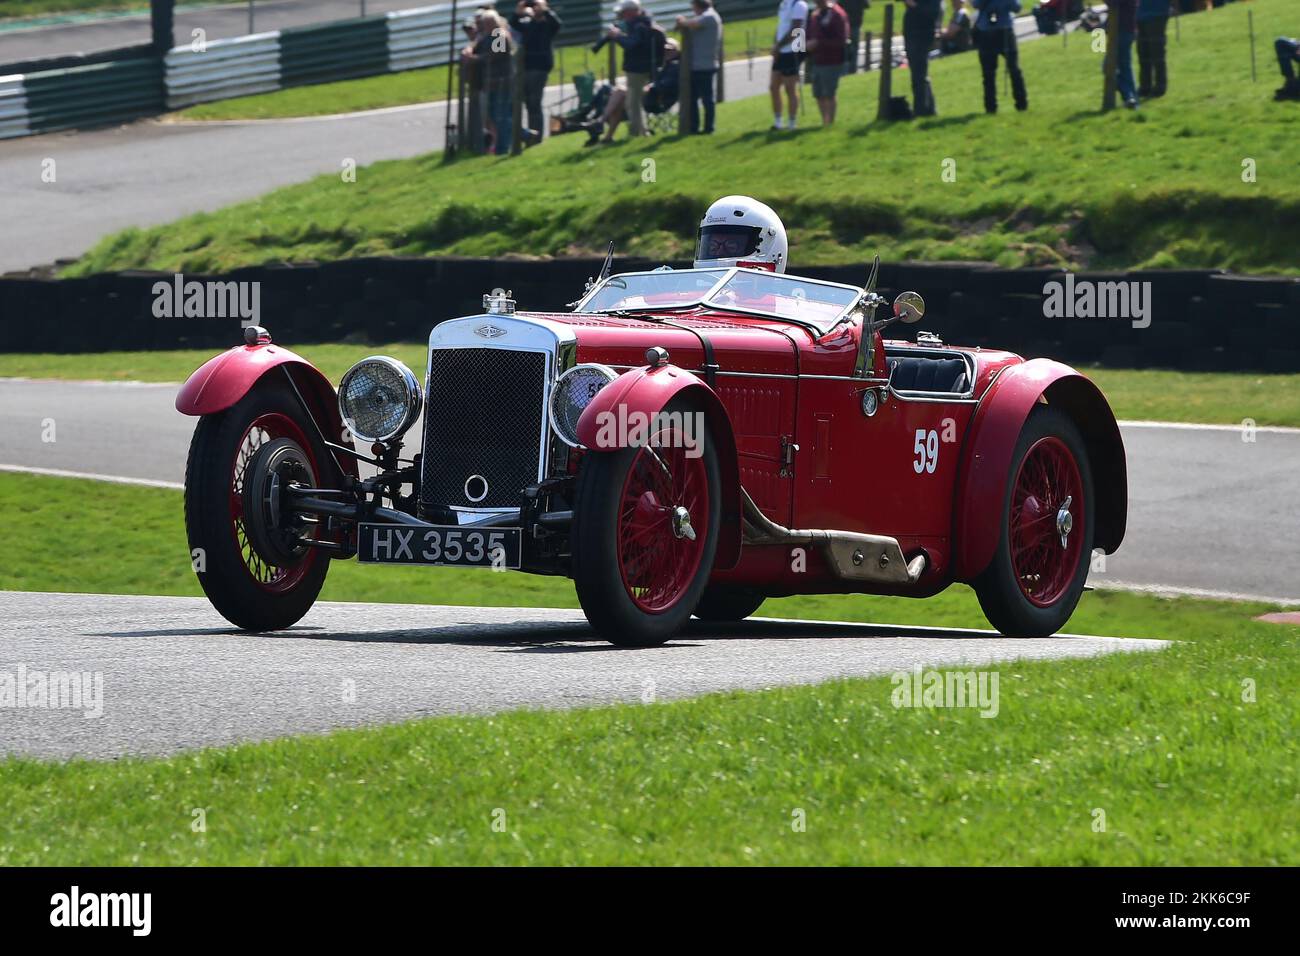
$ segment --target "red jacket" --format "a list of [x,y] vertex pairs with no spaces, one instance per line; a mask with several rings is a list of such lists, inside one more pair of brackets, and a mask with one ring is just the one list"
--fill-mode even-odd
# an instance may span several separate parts
[[847,13],[839,4],[833,2],[824,11],[814,6],[809,14],[808,37],[813,63],[817,65],[830,66],[844,64],[846,55],[846,45],[849,35],[849,23]]

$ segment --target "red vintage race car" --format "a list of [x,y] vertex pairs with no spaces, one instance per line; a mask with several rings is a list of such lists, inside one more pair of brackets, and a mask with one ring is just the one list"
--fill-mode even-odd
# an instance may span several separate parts
[[923,332],[910,341],[882,338],[883,327],[923,317],[921,296],[905,291],[888,311],[870,279],[865,289],[741,265],[605,275],[566,313],[517,313],[507,294],[485,295],[484,313],[437,324],[430,337],[424,382],[395,358],[367,357],[343,376],[338,391],[306,360],[272,343],[263,329],[247,329],[246,344],[210,360],[182,387],[177,408],[199,417],[186,472],[186,521],[203,588],[218,612],[240,627],[259,631],[290,627],[313,605],[332,560],[502,568],[573,577],[583,610],[598,634],[617,645],[646,646],[666,641],[693,615],[712,622],[744,619],[768,596],[814,593],[868,593],[929,597],[956,581],[971,583],[991,624],[1006,635],[1046,636],[1063,627],[1080,599],[1094,549],[1112,553],[1123,539],[1127,508],[1126,462],[1121,437],[1108,403],[1090,380],[1056,361],[950,346]]

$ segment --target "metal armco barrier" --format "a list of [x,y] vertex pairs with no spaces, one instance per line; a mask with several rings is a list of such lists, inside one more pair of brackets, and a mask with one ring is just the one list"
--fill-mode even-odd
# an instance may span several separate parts
[[154,56],[71,68],[0,77],[0,138],[118,122],[161,113],[166,105],[162,62]]
[[[62,69],[0,76],[0,139],[56,130],[121,122],[199,103],[273,91],[286,87],[446,65],[451,31],[460,39],[460,21],[473,12],[473,4],[460,4],[454,24],[450,2],[395,12],[212,41],[199,48],[189,45],[174,47],[162,58],[147,55]],[[551,4],[564,23],[556,43],[566,45],[593,44],[614,19],[608,0],[556,0]],[[769,0],[721,0],[715,4],[725,22],[771,15]],[[690,13],[689,0],[646,0],[646,9],[671,34],[676,15]]]

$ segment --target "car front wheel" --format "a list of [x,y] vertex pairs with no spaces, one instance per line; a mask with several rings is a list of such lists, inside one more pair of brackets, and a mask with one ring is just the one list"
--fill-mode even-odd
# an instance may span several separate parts
[[587,452],[579,469],[572,539],[573,575],[580,604],[589,622],[604,639],[621,646],[655,646],[674,636],[696,608],[711,571],[719,533],[721,489],[716,451],[707,433],[696,429],[689,447],[679,423],[697,414],[691,403],[675,398],[645,444],[612,452]]
[[263,381],[225,412],[200,417],[191,443],[185,481],[185,518],[193,565],[205,593],[219,614],[240,628],[256,631],[284,629],[297,622],[311,607],[323,585],[330,558],[318,548],[302,545],[298,538],[315,534],[311,526],[295,527],[290,516],[268,517],[266,487],[274,470],[283,482],[294,480],[311,486],[322,473],[328,453],[311,435],[311,424],[288,388]]

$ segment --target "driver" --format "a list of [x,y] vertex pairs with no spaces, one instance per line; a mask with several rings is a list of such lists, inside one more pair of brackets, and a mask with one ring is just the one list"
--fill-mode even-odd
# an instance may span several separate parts
[[711,204],[700,223],[694,268],[711,268],[737,266],[763,269],[779,273],[785,273],[787,253],[787,240],[785,228],[776,213],[767,205],[749,197],[735,195],[723,197]]

